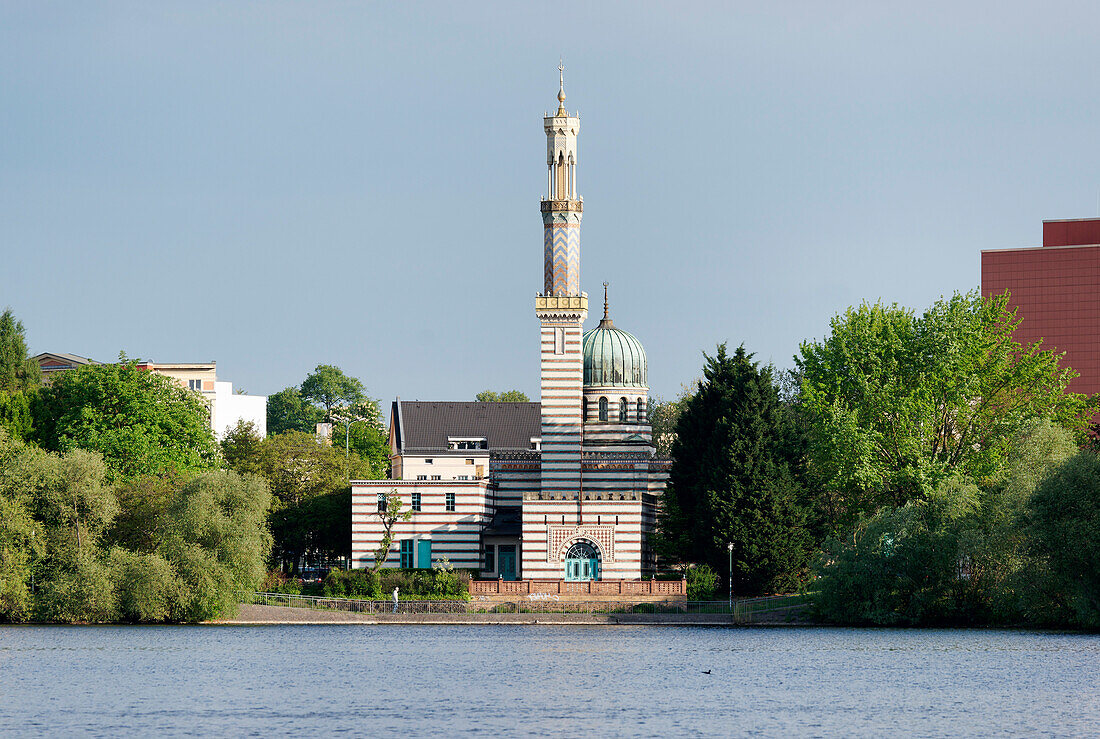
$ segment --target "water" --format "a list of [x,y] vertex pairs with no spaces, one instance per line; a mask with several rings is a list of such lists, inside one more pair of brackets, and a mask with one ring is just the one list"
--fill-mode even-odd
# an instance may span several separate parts
[[683,627],[413,626],[300,626],[266,627],[0,627],[0,735],[169,735],[396,734],[403,736],[448,736],[459,732],[501,734],[846,736],[1093,735],[1100,733],[1100,636],[995,631],[784,628],[727,629]]

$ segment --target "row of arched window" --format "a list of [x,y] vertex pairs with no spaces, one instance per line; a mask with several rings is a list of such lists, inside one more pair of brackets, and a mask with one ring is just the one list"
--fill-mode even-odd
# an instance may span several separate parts
[[[617,406],[617,422],[622,423],[628,423],[632,422],[642,424],[647,423],[647,404],[644,398],[638,398],[634,407],[634,418],[631,418],[632,403],[625,397],[620,397]],[[609,421],[611,412],[609,399],[605,396],[601,396],[598,402],[598,420],[604,422]],[[582,401],[582,412],[584,420],[589,420],[589,400],[586,396]]]

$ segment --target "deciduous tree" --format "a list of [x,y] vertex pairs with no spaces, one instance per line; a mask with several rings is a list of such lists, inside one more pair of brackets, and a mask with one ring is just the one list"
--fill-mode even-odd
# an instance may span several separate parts
[[1000,469],[1012,439],[1031,421],[1044,418],[1083,432],[1091,409],[1084,396],[1067,392],[1068,382],[1077,374],[1059,363],[1062,357],[1035,344],[1023,346],[1012,337],[1019,320],[1003,295],[983,299],[977,292],[939,300],[920,317],[896,305],[864,304],[832,319],[829,336],[821,341],[804,343],[796,360],[803,377],[802,401],[811,435],[811,469],[820,487],[827,528],[835,533],[884,505],[898,506],[928,495],[943,480],[959,472],[980,483]]
[[499,392],[487,390],[477,393],[475,400],[479,402],[530,402],[528,396],[521,391],[513,389],[507,391]]
[[61,373],[41,393],[35,409],[35,435],[45,449],[60,451],[81,448],[100,453],[115,477],[127,478],[142,474],[161,474],[177,471],[197,472],[210,469],[217,464],[218,451],[209,423],[209,412],[200,395],[179,386],[169,378],[140,369],[132,361],[115,364],[91,365]]

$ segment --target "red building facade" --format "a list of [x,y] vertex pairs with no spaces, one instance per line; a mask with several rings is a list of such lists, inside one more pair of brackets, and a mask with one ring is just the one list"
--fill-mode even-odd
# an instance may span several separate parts
[[1010,306],[1017,308],[1021,322],[1015,338],[1023,344],[1043,339],[1045,348],[1066,352],[1064,361],[1081,375],[1070,385],[1073,391],[1089,394],[1100,392],[1100,218],[1044,221],[1042,247],[981,251],[981,288],[984,296],[1010,291]]

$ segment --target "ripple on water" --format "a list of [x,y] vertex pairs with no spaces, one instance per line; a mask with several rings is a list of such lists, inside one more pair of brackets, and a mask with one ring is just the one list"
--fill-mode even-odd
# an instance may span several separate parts
[[383,730],[439,737],[461,731],[532,734],[580,732],[619,735],[683,734],[832,735],[919,734],[923,736],[1091,734],[1100,726],[1100,636],[1003,631],[495,626],[449,627],[303,626],[270,627],[0,627],[0,733],[180,734],[363,733]]

